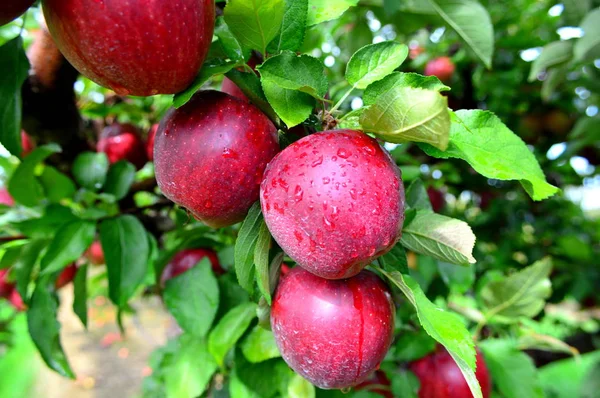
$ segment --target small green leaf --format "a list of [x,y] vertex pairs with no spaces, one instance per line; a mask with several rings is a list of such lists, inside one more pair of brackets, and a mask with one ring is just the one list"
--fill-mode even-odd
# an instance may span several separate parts
[[378,97],[384,94],[395,87],[407,87],[418,88],[442,92],[451,90],[449,86],[444,85],[436,76],[425,76],[415,73],[393,72],[381,80],[372,83],[366,88],[362,97],[365,105],[371,105],[377,102]]
[[238,306],[229,311],[219,322],[213,329],[209,335],[208,340],[208,350],[216,360],[219,365],[223,367],[223,363],[226,353],[233,347],[249,326],[251,322],[256,316],[257,305],[254,303],[246,303]]
[[460,110],[452,114],[452,124],[450,134],[450,143],[445,153],[428,145],[419,145],[428,155],[438,158],[458,158],[467,161],[477,172],[486,177],[502,180],[519,180],[527,192],[535,200],[541,200],[551,196],[558,192],[557,188],[546,182],[545,177],[535,157],[522,140],[504,125],[500,119],[491,112],[479,110]]
[[109,289],[109,297],[118,307],[123,307],[133,295],[145,278],[148,266],[148,261],[150,249],[145,229],[138,219],[130,215],[123,215],[117,218],[107,219],[100,224],[100,235],[102,248],[111,248],[104,251],[108,275]]
[[75,375],[71,369],[60,342],[60,324],[57,320],[58,303],[56,298],[48,287],[42,284],[38,284],[31,299],[27,317],[29,332],[33,341],[40,353],[45,363],[52,369],[62,376],[75,379]]
[[273,40],[269,45],[268,52],[277,53],[287,50],[292,51],[297,51],[303,44],[306,31],[306,26],[308,11],[308,0],[286,0],[281,29]]
[[409,272],[406,254],[404,247],[400,244],[396,244],[390,251],[379,258],[379,260],[384,269],[389,272],[394,271],[398,271],[402,273],[407,273]]
[[200,263],[181,274],[166,281],[163,297],[166,307],[176,320],[181,328],[188,333],[198,338],[204,338],[210,329],[216,315],[219,303],[219,286],[212,270],[210,261],[205,258]]
[[240,345],[242,351],[247,360],[252,363],[256,363],[279,357],[281,356],[272,332],[264,329],[257,325],[252,330]]
[[232,68],[226,75],[229,79],[233,81],[254,105],[255,105],[272,120],[277,120],[277,115],[267,100],[263,91],[259,77],[254,73],[244,73]]
[[316,394],[315,387],[309,382],[298,374],[294,374],[288,385],[288,398],[315,398]]
[[53,167],[46,165],[42,173],[39,177],[39,180],[47,198],[51,203],[58,203],[63,199],[73,197],[76,191],[76,186],[68,177]]
[[20,35],[14,39],[7,42],[0,47],[0,58],[2,65],[2,74],[0,74],[0,119],[0,143],[12,154],[16,156],[21,156],[22,149],[21,140],[21,126],[22,110],[21,87],[28,75],[29,67],[29,63],[23,48],[23,42]]
[[465,378],[474,397],[482,398],[482,392],[474,372],[475,368],[475,358],[476,354],[473,341],[470,334],[458,316],[443,310],[434,305],[425,295],[419,285],[410,276],[395,272],[388,273],[381,270],[383,274],[395,284],[400,289],[415,308],[420,322],[426,332],[446,348],[456,363]]
[[259,230],[264,220],[258,200],[250,209],[240,229],[235,245],[234,260],[235,258],[235,269],[239,284],[248,292],[252,293],[254,289],[254,251],[258,237]]
[[275,38],[281,26],[284,14],[285,4],[285,0],[230,0],[224,10],[224,17],[230,29],[240,42],[245,47],[259,51],[264,55],[268,44]]
[[76,220],[66,224],[56,231],[55,238],[51,241],[45,254],[41,261],[41,269],[43,275],[51,274],[61,270],[66,266],[80,258],[93,241],[95,236],[96,226],[94,222],[81,220]]
[[287,51],[279,55],[270,58],[257,68],[261,76],[262,82],[268,81],[275,84],[284,89],[302,91],[318,99],[323,99],[328,89],[328,82],[324,72],[324,65],[320,60],[308,55],[302,55],[298,56],[294,53]]
[[404,247],[412,251],[454,264],[465,265],[476,262],[472,254],[475,242],[475,236],[468,224],[463,221],[438,214],[425,210],[417,210],[415,217],[408,226],[403,228],[401,243]]
[[587,14],[583,21],[581,22],[580,27],[584,32],[584,36],[577,40],[573,49],[573,53],[576,61],[588,61],[600,58],[600,8],[596,8]]
[[545,396],[549,398],[588,398],[581,395],[584,384],[588,375],[594,367],[600,365],[600,351],[597,350],[584,355],[579,358],[570,358],[553,362],[538,369],[538,375],[543,388],[545,392]]
[[223,17],[217,17],[215,28],[214,35],[218,37],[221,46],[224,52],[232,61],[239,62],[244,62],[249,56],[250,51],[244,49],[240,43],[230,30]]
[[87,329],[87,297],[88,299],[87,290],[87,267],[89,266],[85,265],[78,268],[76,275],[73,282],[74,287],[74,291],[73,310],[80,320],[85,328]]
[[101,152],[97,153],[85,152],[77,156],[73,164],[72,172],[76,182],[81,186],[87,189],[95,191],[99,190],[104,185],[109,166],[108,158],[105,153]]
[[277,114],[286,124],[290,128],[300,124],[308,118],[312,112],[316,104],[315,99],[308,94],[298,91],[285,89],[272,82],[267,80],[263,80],[262,85],[265,95],[271,105]]
[[444,151],[448,145],[450,126],[450,115],[448,111],[448,100],[437,91],[411,88],[407,87],[395,87],[379,97],[377,102],[364,112],[359,119],[365,131],[372,132],[380,138],[389,142],[401,143],[407,141],[427,143]]
[[125,197],[134,181],[136,170],[134,165],[126,161],[122,160],[112,165],[111,166],[106,177],[106,182],[104,185],[104,192],[114,195],[117,200],[119,200]]
[[271,242],[271,235],[263,219],[260,227],[254,253],[254,261],[256,268],[258,286],[261,293],[269,305],[271,305],[271,301],[269,265],[269,254]]
[[349,8],[358,4],[359,0],[309,0],[308,16],[307,21],[307,26],[315,25],[320,23],[338,18],[341,15]]
[[347,81],[355,88],[364,89],[371,84],[382,79],[391,73],[402,64],[407,57],[409,52],[408,46],[392,41],[387,41],[368,45],[358,50],[350,59],[347,65],[345,76]]
[[549,277],[552,267],[551,262],[549,258],[545,258],[524,269],[501,280],[492,281],[482,288],[480,293],[480,297],[486,310],[485,317],[489,319],[495,316],[499,316],[517,321],[519,317],[526,317],[531,318],[537,315],[543,309],[546,299],[551,295],[551,284]]
[[557,41],[548,44],[544,47],[540,55],[532,64],[528,79],[529,82],[536,80],[539,73],[553,66],[569,61],[573,55],[573,41]]
[[494,48],[494,31],[492,22],[489,14],[485,8],[478,2],[474,0],[429,0],[429,2],[445,22],[456,32],[489,70],[491,67]]
[[219,58],[215,59],[210,59],[204,62],[200,71],[196,78],[188,88],[174,96],[173,105],[175,108],[179,108],[187,103],[202,87],[208,80],[214,76],[227,73],[228,72],[238,65],[238,63],[233,61],[228,61]]
[[23,300],[27,302],[29,297],[28,286],[31,279],[32,271],[37,261],[39,256],[48,243],[46,240],[40,240],[34,240],[21,247],[20,253],[13,266],[16,272],[16,281],[17,289]]
[[39,218],[35,218],[27,220],[14,224],[15,227],[25,235],[32,238],[43,238],[48,239],[53,238],[60,227],[67,223],[78,219],[69,208],[56,204],[51,204],[44,209],[44,215]]
[[27,156],[16,169],[8,183],[8,190],[14,200],[28,207],[33,207],[39,204],[44,198],[43,188],[35,175],[35,168],[48,157],[53,154],[61,151],[60,147],[55,144],[48,144],[40,147],[36,149]]
[[406,191],[406,204],[411,208],[421,210],[429,210],[433,211],[427,191],[421,179],[415,179],[409,186]]

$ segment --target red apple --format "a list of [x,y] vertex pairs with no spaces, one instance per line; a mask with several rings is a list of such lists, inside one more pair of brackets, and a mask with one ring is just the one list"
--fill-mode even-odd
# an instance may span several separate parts
[[98,84],[110,88],[120,95],[130,95],[145,96],[159,94],[172,94],[183,90],[191,83],[197,74],[206,56],[212,40],[214,25],[215,9],[213,0],[173,0],[169,1],[121,0],[43,0],[43,9],[48,28],[61,52],[78,71]]
[[212,249],[189,249],[183,250],[177,253],[164,268],[161,277],[161,285],[164,285],[166,281],[181,274],[195,266],[202,260],[205,258],[209,259],[214,273],[218,275],[222,274],[225,272],[221,266],[217,255]]
[[424,74],[428,76],[436,76],[443,82],[448,82],[452,77],[455,71],[455,65],[449,57],[439,57],[432,60],[427,63]]
[[137,129],[133,126],[129,124],[121,124],[115,123],[105,128],[102,132],[97,145],[97,151],[106,153],[110,163],[115,163],[121,160],[126,160],[132,163],[139,169],[143,167],[147,160],[146,155],[146,149]]
[[26,307],[23,301],[21,296],[15,287],[10,293],[8,300],[13,306],[17,311],[25,311]]
[[63,269],[63,270],[56,279],[55,283],[55,287],[57,290],[62,288],[72,282],[77,272],[77,266],[74,264],[72,264]]
[[90,263],[94,265],[100,265],[105,264],[105,259],[102,247],[100,241],[96,240],[90,246],[86,252],[85,255]]
[[299,267],[295,267],[281,279],[274,298],[271,313],[271,324],[277,345],[283,358],[292,369],[318,387],[325,389],[343,389],[359,384],[367,379],[376,370],[386,354],[393,339],[395,310],[389,290],[382,280],[370,271],[363,271],[353,278],[342,280],[329,280],[320,278]]
[[[233,96],[241,100],[246,102],[250,102],[249,100],[240,88],[232,81],[228,78],[224,77],[222,84],[221,91],[228,94]],[[253,55],[250,59],[247,64],[255,71],[256,66],[259,62],[259,59]]]
[[4,25],[10,22],[18,17],[27,11],[27,9],[35,3],[35,0],[3,0],[0,4],[0,26]]
[[10,207],[14,205],[14,200],[6,188],[0,188],[0,205],[5,205]]
[[156,132],[157,131],[159,126],[158,124],[154,124],[148,133],[148,135],[146,143],[146,150],[147,156],[150,161],[153,161],[154,157],[154,144]]
[[21,156],[24,157],[28,155],[30,153],[35,149],[35,145],[32,140],[30,136],[24,131],[22,131],[21,134],[22,148],[22,152]]
[[[438,346],[435,352],[410,364],[410,368],[420,380],[419,398],[469,398],[473,397],[466,381],[460,370],[451,356],[442,346]],[[477,349],[476,364],[476,377],[481,387],[484,398],[489,398],[491,391],[491,380],[482,354]]]
[[8,281],[8,276],[9,270],[7,269],[4,269],[0,270],[0,298],[8,298],[15,287],[14,283]]
[[390,381],[384,372],[378,369],[372,376],[360,384],[355,387],[355,390],[360,391],[367,391],[376,394],[380,395],[386,398],[394,398],[391,389],[391,385]]
[[444,208],[445,204],[445,200],[444,195],[441,191],[437,189],[432,187],[428,187],[427,189],[427,193],[434,212],[438,212],[442,210]]
[[400,237],[404,216],[404,191],[400,171],[387,152],[372,138],[358,131],[341,130],[312,134],[293,143],[273,159],[267,168],[261,187],[261,205],[267,225],[274,238],[287,254],[301,266],[318,276],[330,279],[348,278],[357,274],[376,258],[390,250]]
[[161,122],[155,138],[155,169],[158,185],[166,197],[191,211],[197,219],[213,227],[223,227],[242,221],[252,205],[259,198],[259,187],[266,165],[279,150],[277,130],[271,121],[255,107],[224,93],[213,91],[206,91],[195,95],[185,106],[170,111]]

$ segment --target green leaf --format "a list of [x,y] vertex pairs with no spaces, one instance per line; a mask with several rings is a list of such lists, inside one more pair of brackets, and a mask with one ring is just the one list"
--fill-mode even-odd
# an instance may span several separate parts
[[573,57],[573,41],[556,41],[545,45],[540,55],[532,64],[528,79],[531,82],[536,80],[539,73],[553,66],[567,62]]
[[47,198],[51,203],[57,203],[64,199],[73,197],[76,191],[76,186],[68,177],[53,167],[46,165],[42,173],[39,177],[39,180]]
[[81,220],[76,220],[64,225],[56,231],[56,234],[50,243],[46,252],[41,261],[41,265],[42,275],[48,275],[61,270],[69,264],[74,262],[81,257],[81,256],[93,241],[95,236],[96,226],[94,222]]
[[88,296],[87,291],[87,264],[79,267],[75,276],[73,283],[74,287],[74,291],[73,310],[87,330],[87,300]]
[[256,268],[258,286],[261,293],[269,305],[271,305],[271,301],[269,265],[269,254],[271,243],[271,235],[264,220],[263,220],[260,226],[254,252],[254,261]]
[[417,360],[424,357],[435,350],[437,344],[435,340],[430,337],[426,332],[421,329],[413,331],[403,331],[403,333],[399,334],[395,340],[393,346],[393,356],[395,360],[410,362]]
[[138,219],[130,215],[123,215],[117,218],[107,219],[100,224],[100,235],[102,248],[111,248],[104,251],[109,283],[109,297],[118,307],[123,307],[133,295],[145,278],[148,266],[148,260],[150,249],[145,229]]
[[294,374],[288,385],[287,398],[315,398],[316,394],[315,387],[309,382],[298,374]]
[[589,61],[600,58],[600,8],[597,8],[588,13],[581,23],[580,27],[584,32],[584,36],[578,39],[575,44],[573,50],[574,57],[576,61]]
[[273,333],[257,325],[252,330],[240,345],[242,351],[247,360],[252,363],[256,363],[260,362],[281,356],[275,341]]
[[470,334],[458,316],[436,307],[425,295],[416,281],[409,276],[396,272],[388,273],[384,271],[381,272],[400,289],[415,308],[420,322],[426,332],[446,348],[458,366],[466,380],[474,397],[482,398],[482,392],[475,375],[475,354],[474,344]]
[[409,52],[408,46],[392,41],[388,41],[369,45],[358,50],[350,59],[347,65],[345,76],[347,81],[355,88],[364,89],[371,84],[382,79],[391,73],[405,61]]
[[166,281],[163,297],[166,307],[176,320],[181,328],[188,333],[198,338],[205,338],[215,318],[219,303],[219,286],[212,270],[210,261],[205,258],[200,263],[181,274]]
[[349,8],[358,4],[359,0],[309,0],[309,5],[307,22],[307,26],[311,26],[323,22],[338,18],[341,15]]
[[451,90],[449,86],[444,85],[436,76],[425,76],[415,73],[393,72],[381,80],[371,83],[365,90],[363,96],[364,105],[371,105],[377,102],[378,97],[384,94],[395,87],[407,87],[418,88],[442,92]]
[[396,244],[390,251],[379,258],[379,260],[384,269],[389,272],[394,271],[398,271],[404,273],[408,273],[408,266],[406,254],[404,247],[400,244]]
[[255,392],[250,390],[240,379],[237,375],[234,368],[232,372],[230,380],[229,387],[230,398],[261,398],[261,395]]
[[200,397],[210,384],[213,375],[217,369],[217,365],[207,349],[207,346],[205,341],[194,336],[182,335],[179,339],[177,350],[171,357],[163,370],[164,374],[164,379],[167,397]]
[[261,82],[268,81],[275,84],[284,89],[301,91],[310,95],[318,99],[323,99],[328,89],[328,82],[324,72],[324,65],[320,60],[308,55],[302,55],[298,56],[294,53],[287,51],[279,55],[270,58],[257,68],[261,76]]
[[52,369],[62,376],[75,379],[75,375],[71,369],[60,342],[60,324],[57,320],[57,315],[58,305],[57,298],[53,295],[48,287],[42,284],[38,284],[33,294],[27,314],[28,328],[32,339],[46,364]]
[[494,31],[492,22],[490,16],[485,8],[478,2],[474,0],[429,0],[429,2],[445,22],[456,32],[483,63],[490,69],[492,65],[492,57],[494,49]]
[[422,180],[416,178],[409,186],[406,191],[406,204],[411,208],[421,210],[429,210],[433,211],[432,206],[430,202],[429,196],[425,187]]
[[448,145],[450,126],[450,115],[448,109],[448,100],[437,91],[411,88],[407,87],[396,87],[379,96],[376,103],[372,105],[360,116],[360,122],[365,131],[372,132],[384,141],[399,143],[410,141],[428,143],[441,150],[445,150]]
[[578,26],[582,20],[591,8],[591,0],[563,0],[564,9],[562,15],[565,20],[566,26]]
[[60,227],[65,224],[72,221],[78,220],[79,218],[75,216],[69,208],[56,204],[51,204],[44,209],[44,215],[40,218],[35,218],[27,220],[14,224],[14,226],[26,236],[34,238],[53,238]]
[[223,366],[224,359],[228,351],[233,347],[249,326],[251,322],[256,316],[257,305],[254,303],[246,303],[238,306],[229,311],[219,322],[213,329],[209,335],[208,340],[208,350],[216,360],[219,365]]
[[419,145],[428,155],[438,158],[457,158],[465,160],[480,174],[488,178],[503,180],[519,180],[527,192],[535,200],[542,200],[557,193],[559,189],[546,182],[544,175],[534,155],[527,147],[523,141],[503,124],[501,120],[491,112],[479,110],[460,110],[452,114],[453,119],[450,134],[450,143],[447,150],[443,152],[427,145]]
[[531,318],[537,315],[544,307],[545,301],[551,294],[551,284],[549,277],[552,268],[552,264],[550,258],[545,258],[522,270],[503,279],[491,281],[483,287],[480,293],[480,297],[486,311],[485,316],[489,319],[495,316],[500,316],[508,318],[512,318],[516,321],[518,317],[526,317]]
[[277,120],[277,115],[267,100],[263,91],[259,77],[254,73],[244,73],[234,69],[225,75],[236,84],[253,104],[255,105],[272,120]]
[[81,186],[87,189],[95,191],[99,190],[104,185],[109,166],[108,158],[105,153],[101,152],[97,153],[89,152],[84,152],[77,156],[73,164],[72,171],[75,181]]
[[29,297],[28,286],[31,279],[32,271],[42,251],[46,246],[48,242],[45,240],[32,240],[32,241],[21,247],[20,253],[13,266],[16,272],[16,282],[17,290],[24,301],[27,302]]
[[401,240],[401,244],[406,248],[412,251],[454,264],[464,265],[477,262],[472,254],[475,242],[475,236],[468,224],[463,221],[445,216],[425,210],[417,210],[415,217],[411,223],[403,229]]
[[214,76],[227,73],[238,65],[238,63],[233,61],[226,61],[218,58],[206,60],[203,65],[197,76],[190,86],[183,91],[174,96],[173,107],[178,108],[186,104],[202,87],[208,80]]
[[529,356],[517,349],[514,341],[505,339],[489,339],[480,343],[479,347],[482,349],[487,367],[490,373],[495,385],[505,398],[542,398],[544,396],[534,363]]
[[296,51],[301,47],[304,41],[306,30],[306,26],[308,11],[308,0],[285,0],[285,7],[281,29],[270,44],[268,50],[272,53],[278,53],[285,50]]
[[418,392],[420,388],[420,383],[418,377],[414,373],[407,369],[400,368],[392,375],[394,376],[391,381],[391,385],[392,391],[394,397],[411,398],[418,398]]
[[549,70],[546,78],[543,82],[542,87],[540,94],[544,102],[549,102],[557,88],[561,86],[565,82],[569,69],[568,65],[557,65],[556,67]]
[[21,156],[22,149],[21,140],[21,126],[22,110],[21,87],[28,75],[29,67],[29,63],[24,51],[22,38],[20,36],[9,41],[0,47],[0,58],[2,66],[2,74],[0,74],[0,143],[12,154],[16,156]]
[[360,118],[364,111],[368,109],[368,107],[363,107],[352,111],[344,115],[339,121],[339,129],[361,130],[362,128],[360,124]]
[[240,229],[235,245],[234,260],[235,258],[235,269],[239,284],[248,292],[252,293],[254,289],[254,251],[258,237],[259,231],[263,222],[263,217],[258,200],[250,209]]
[[276,84],[268,80],[263,80],[262,85],[265,95],[271,105],[277,114],[286,124],[290,128],[300,124],[308,118],[312,112],[315,105],[315,99],[308,94],[298,91],[286,89],[282,88]]
[[281,26],[284,14],[285,4],[285,0],[230,0],[224,10],[224,17],[230,29],[244,47],[260,51],[265,56],[267,46],[276,36]]
[[581,395],[582,398],[594,398],[600,390],[600,363],[596,363],[589,372],[587,372],[585,379],[582,384]]
[[48,144],[40,147],[31,152],[20,164],[13,174],[8,184],[8,190],[14,200],[23,205],[29,207],[33,207],[39,204],[44,198],[44,194],[43,189],[35,174],[36,167],[48,157],[53,154],[61,151],[60,147],[55,144]]
[[104,185],[104,192],[114,195],[117,200],[119,200],[125,197],[134,181],[136,170],[134,165],[126,161],[122,160],[112,165],[111,166],[106,177],[106,182]]
[[250,51],[245,50],[237,39],[230,30],[223,17],[217,17],[215,28],[214,35],[218,37],[221,46],[224,52],[232,61],[239,62],[245,61],[249,56]]
[[444,262],[438,262],[438,269],[442,279],[451,292],[454,292],[458,294],[466,294],[471,288],[475,280],[475,267],[464,267]]
[[259,397],[273,397],[278,391],[282,395],[287,393],[287,388],[289,381],[293,375],[292,371],[282,359],[274,359],[254,364],[248,362],[243,355],[240,354],[238,349],[235,358],[236,372],[239,379],[245,386],[247,390]]
[[556,361],[544,366],[538,370],[538,375],[547,398],[567,398],[582,397],[582,388],[587,376],[592,369],[600,363],[600,351],[596,351],[583,355],[579,358],[572,358]]

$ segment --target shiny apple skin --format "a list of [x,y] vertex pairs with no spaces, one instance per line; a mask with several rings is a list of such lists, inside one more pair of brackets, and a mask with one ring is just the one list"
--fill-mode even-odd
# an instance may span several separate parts
[[106,153],[108,159],[111,164],[122,160],[126,160],[133,164],[137,169],[141,169],[145,164],[147,160],[145,146],[136,127],[129,124],[121,124],[115,123],[105,128],[102,132],[97,145],[97,151]]
[[55,282],[55,287],[57,290],[64,287],[73,281],[76,275],[77,271],[77,267],[75,264],[71,264],[62,270],[62,271],[57,278]]
[[154,124],[151,128],[148,133],[148,136],[146,142],[146,148],[147,156],[150,161],[153,161],[154,157],[154,144],[156,133],[158,129],[159,125],[158,124]]
[[267,168],[261,187],[261,205],[267,226],[275,239],[285,252],[301,266],[318,276],[329,279],[340,279],[354,276],[375,259],[390,250],[401,237],[405,203],[401,172],[389,155],[374,139],[359,131],[341,130],[312,134],[293,143],[274,158]]
[[90,246],[86,252],[86,256],[89,262],[93,265],[100,265],[105,264],[105,258],[102,246],[100,241],[96,240]]
[[161,122],[155,138],[154,158],[157,183],[164,195],[174,202],[186,208],[199,220],[212,227],[222,227],[232,225],[243,220],[251,206],[258,200],[260,185],[266,165],[279,151],[277,130],[273,124],[258,108],[219,91],[205,91],[197,94],[186,104],[177,110],[171,110]]
[[448,57],[439,57],[432,60],[427,63],[425,69],[424,74],[428,76],[435,76],[439,78],[442,82],[449,82],[454,74],[455,70],[455,65],[452,60]]
[[212,249],[188,249],[177,252],[165,267],[161,275],[161,283],[164,287],[166,281],[183,273],[195,266],[204,258],[208,258],[211,264],[213,272],[218,275],[222,274],[225,272],[221,266],[217,255]]
[[388,287],[374,273],[365,270],[353,278],[342,280],[329,280],[318,277],[299,267],[295,267],[282,277],[277,288],[271,311],[271,324],[275,339],[283,358],[292,369],[318,387],[325,389],[343,389],[359,384],[367,379],[376,370],[388,351],[393,338],[395,310]]
[[113,90],[120,95],[146,96],[160,94],[173,94],[183,90],[191,83],[199,71],[211,44],[214,27],[215,9],[214,0],[43,0],[44,15],[50,32],[61,52],[80,73],[99,84]]

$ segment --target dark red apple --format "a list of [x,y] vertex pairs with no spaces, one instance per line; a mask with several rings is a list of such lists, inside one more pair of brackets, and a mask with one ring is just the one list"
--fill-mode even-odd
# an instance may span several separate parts
[[0,188],[0,205],[13,206],[15,202],[14,201],[14,200],[6,188]]
[[22,131],[21,134],[22,148],[22,152],[21,156],[24,157],[31,153],[35,147],[35,145],[32,140],[30,136],[24,131]]
[[154,157],[154,144],[156,132],[157,131],[159,126],[158,124],[154,124],[151,128],[148,133],[148,136],[146,142],[146,150],[147,156],[150,161],[153,161]]
[[62,288],[72,282],[77,272],[77,266],[74,264],[72,264],[63,269],[63,270],[56,279],[55,283],[55,287],[57,290]]
[[[240,88],[232,81],[228,78],[224,77],[222,84],[221,91],[228,94],[233,96],[243,101],[249,102],[249,100]],[[247,64],[255,71],[256,66],[259,62],[259,60],[254,54],[250,59]]]
[[105,128],[101,134],[97,146],[97,151],[106,153],[110,163],[115,163],[121,160],[126,160],[132,163],[139,169],[143,167],[147,160],[146,153],[146,149],[137,129],[133,126],[129,124],[121,124],[115,123]]
[[171,110],[161,122],[155,138],[154,156],[156,177],[158,185],[166,197],[191,211],[197,219],[213,227],[223,227],[242,221],[250,208],[258,199],[260,185],[266,165],[279,150],[277,130],[271,121],[254,106],[219,91],[205,91],[195,95],[187,104],[176,110]]
[[110,88],[120,95],[131,95],[144,96],[160,94],[172,94],[183,90],[192,82],[200,69],[211,43],[214,29],[215,9],[214,0],[173,0],[169,1],[121,0],[43,0],[43,9],[48,28],[60,50],[80,73],[101,85]]
[[390,381],[384,372],[378,369],[372,376],[360,384],[355,387],[355,390],[360,391],[367,391],[376,394],[380,395],[386,398],[394,398],[391,389],[391,385]]
[[[410,364],[410,368],[420,380],[419,398],[472,398],[473,396],[463,375],[453,359],[450,355],[442,346],[438,346],[435,352]],[[491,380],[482,354],[477,349],[476,364],[476,377],[481,387],[484,398],[489,398],[491,391]]]
[[12,21],[27,11],[27,9],[35,3],[35,0],[3,0],[0,4],[0,26],[4,25]]
[[354,386],[366,380],[376,370],[386,354],[393,339],[395,309],[388,287],[373,272],[363,271],[353,278],[342,280],[329,280],[318,277],[299,267],[295,267],[281,279],[274,298],[271,313],[271,324],[277,345],[284,359],[291,368],[319,388],[328,389],[342,389]]
[[8,298],[8,300],[13,306],[17,311],[25,311],[26,307],[23,301],[21,296],[17,290],[16,288],[11,291],[11,292]]
[[96,240],[90,246],[86,252],[85,255],[90,263],[94,265],[100,265],[105,264],[105,259],[103,250],[100,241]]
[[445,200],[444,195],[441,191],[437,189],[432,187],[428,187],[427,189],[427,193],[434,212],[438,212],[442,210],[444,208],[445,204]]
[[164,285],[166,281],[181,274],[195,266],[202,260],[205,258],[209,259],[214,273],[218,275],[222,274],[225,272],[221,266],[217,255],[212,249],[188,249],[178,252],[165,267],[161,275],[161,285]]
[[312,134],[293,143],[273,159],[267,168],[261,187],[261,205],[267,225],[274,238],[287,254],[301,266],[318,276],[330,279],[339,279],[354,276],[376,258],[390,250],[400,237],[404,216],[404,191],[400,171],[387,152],[372,138],[358,131],[341,130]]
[[9,270],[7,269],[4,269],[0,270],[0,298],[8,298],[15,287],[14,283],[8,281],[8,276]]
[[428,76],[435,76],[439,78],[442,82],[448,82],[452,77],[455,71],[455,65],[449,57],[439,57],[432,60],[427,63],[425,69],[424,74]]

